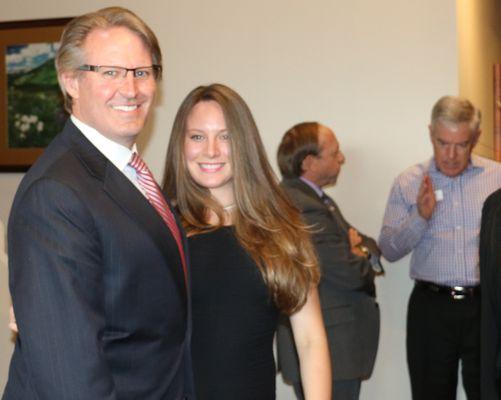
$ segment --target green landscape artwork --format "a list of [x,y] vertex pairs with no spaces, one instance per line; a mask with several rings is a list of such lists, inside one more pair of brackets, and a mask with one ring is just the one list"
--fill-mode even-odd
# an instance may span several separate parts
[[54,64],[55,55],[58,48],[58,43],[35,43],[31,44],[8,45],[6,49],[7,95],[8,143],[9,149],[36,148],[44,148],[62,128],[66,117],[63,105],[63,99],[58,85],[57,76]]

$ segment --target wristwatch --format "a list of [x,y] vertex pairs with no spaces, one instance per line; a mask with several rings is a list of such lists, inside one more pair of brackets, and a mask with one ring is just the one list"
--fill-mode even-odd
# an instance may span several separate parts
[[367,247],[363,245],[359,245],[359,248],[364,254],[367,259],[370,259],[371,255],[370,251],[369,250]]
[[369,261],[376,275],[384,275],[385,272],[383,267],[379,256],[375,255],[373,255],[367,247],[363,245],[360,245],[359,248],[364,254]]

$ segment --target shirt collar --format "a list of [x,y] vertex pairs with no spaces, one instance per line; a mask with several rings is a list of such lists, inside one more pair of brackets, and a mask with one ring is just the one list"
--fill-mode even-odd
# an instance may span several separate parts
[[128,148],[109,139],[100,133],[95,129],[86,124],[73,115],[71,115],[71,119],[74,124],[91,143],[110,161],[122,172],[128,164],[131,158],[133,152],[137,152],[137,147],[135,142],[131,149]]
[[309,180],[301,176],[299,179],[312,188],[319,197],[322,197],[323,193],[324,193],[322,189],[317,185]]

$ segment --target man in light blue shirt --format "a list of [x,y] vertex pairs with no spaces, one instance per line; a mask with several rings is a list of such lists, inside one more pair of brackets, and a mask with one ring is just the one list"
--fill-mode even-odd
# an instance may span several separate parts
[[480,134],[480,113],[468,100],[456,97],[444,96],[433,107],[429,128],[434,154],[430,160],[410,167],[396,178],[389,197],[379,241],[382,254],[390,261],[395,261],[412,252],[410,274],[416,283],[409,301],[407,327],[407,355],[413,399],[440,400],[456,399],[458,365],[461,360],[463,383],[469,400],[480,398],[479,372],[479,332],[480,310],[478,252],[478,244],[482,205],[488,195],[501,186],[501,164],[471,154]]

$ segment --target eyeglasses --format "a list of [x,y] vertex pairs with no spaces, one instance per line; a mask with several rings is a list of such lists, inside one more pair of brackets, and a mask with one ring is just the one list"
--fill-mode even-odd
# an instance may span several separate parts
[[126,78],[128,72],[131,71],[134,78],[140,81],[146,81],[152,79],[157,80],[163,68],[159,65],[155,65],[133,68],[129,68],[117,66],[112,66],[90,65],[85,64],[79,67],[78,70],[83,71],[89,71],[98,73],[102,78],[109,81],[120,82]]

